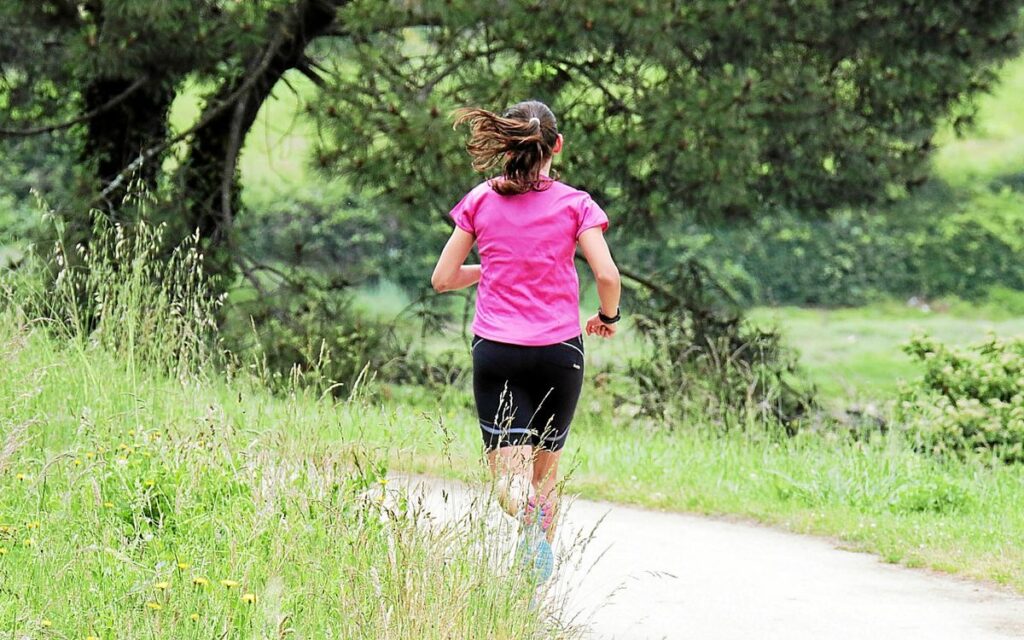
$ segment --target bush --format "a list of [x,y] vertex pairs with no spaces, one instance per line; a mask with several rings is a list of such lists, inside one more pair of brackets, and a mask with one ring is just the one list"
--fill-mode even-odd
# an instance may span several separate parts
[[635,316],[635,326],[648,342],[649,352],[629,361],[627,375],[637,389],[628,401],[639,405],[639,413],[670,423],[685,422],[693,414],[707,417],[728,429],[734,421],[753,418],[784,425],[789,433],[796,432],[798,422],[815,405],[813,389],[799,380],[796,355],[785,346],[778,332],[753,325],[743,319],[738,309],[722,302],[714,293],[717,287],[706,270],[695,261],[680,264],[671,281],[679,285],[672,291],[647,290],[641,295],[637,306],[643,310]]
[[259,257],[260,261],[316,270],[331,279],[361,284],[374,284],[384,277],[410,291],[427,286],[438,248],[444,244],[448,229],[439,225],[409,224],[400,211],[380,205],[355,192],[341,180],[321,186],[305,186],[290,195],[252,203],[244,216],[239,217],[238,232],[245,254]]
[[914,337],[905,347],[905,351],[925,366],[925,374],[921,380],[902,389],[896,417],[910,433],[919,449],[941,455],[982,455],[1010,463],[1024,462],[1024,338],[1002,339],[990,335],[985,341],[964,349],[950,348],[925,335]]
[[703,261],[716,265],[718,273],[731,274],[737,294],[747,303],[846,306],[862,304],[886,297],[937,297],[954,295],[969,300],[981,300],[993,286],[1024,291],[1024,196],[1010,192],[980,194],[966,203],[950,203],[956,195],[935,185],[930,192],[882,213],[865,210],[839,210],[826,220],[811,220],[791,212],[768,212],[754,223],[722,227],[691,227],[688,248]]
[[331,281],[317,270],[282,267],[274,270],[277,277],[273,282],[263,273],[251,273],[253,289],[238,289],[226,308],[226,321],[221,330],[224,345],[242,360],[254,361],[264,382],[276,390],[291,390],[295,385],[312,386],[337,396],[347,396],[371,380],[423,385],[430,387],[449,384],[461,374],[463,368],[453,360],[451,352],[431,355],[416,347],[411,327],[400,326],[401,317],[386,321],[357,308],[354,291],[347,283]]

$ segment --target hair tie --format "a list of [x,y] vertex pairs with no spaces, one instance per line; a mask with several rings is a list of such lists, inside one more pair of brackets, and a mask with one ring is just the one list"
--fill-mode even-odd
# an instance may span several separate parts
[[529,121],[530,124],[536,126],[538,129],[540,126],[540,122],[539,118],[535,117],[531,117]]

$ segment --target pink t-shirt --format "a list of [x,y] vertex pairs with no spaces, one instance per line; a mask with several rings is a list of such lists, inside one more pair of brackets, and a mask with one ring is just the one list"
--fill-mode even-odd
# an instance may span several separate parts
[[604,230],[608,227],[608,216],[587,193],[552,179],[548,188],[512,196],[498,195],[486,180],[466,194],[450,213],[457,226],[475,236],[482,266],[472,330],[478,336],[500,342],[531,346],[554,344],[580,335],[579,283],[574,261],[577,239],[584,230],[599,226]]

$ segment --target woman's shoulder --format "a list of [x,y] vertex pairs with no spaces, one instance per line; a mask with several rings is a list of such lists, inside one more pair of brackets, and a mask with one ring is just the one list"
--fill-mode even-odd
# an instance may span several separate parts
[[561,181],[562,180],[552,180],[552,188],[557,190],[558,195],[579,201],[583,201],[592,199],[590,193],[585,190]]

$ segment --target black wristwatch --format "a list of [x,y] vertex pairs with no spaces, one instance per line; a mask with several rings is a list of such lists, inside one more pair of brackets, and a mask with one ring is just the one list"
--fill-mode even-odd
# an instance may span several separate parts
[[611,317],[604,315],[602,311],[599,306],[597,315],[600,321],[605,324],[613,324],[619,321],[621,316],[619,308],[617,308],[615,316]]

